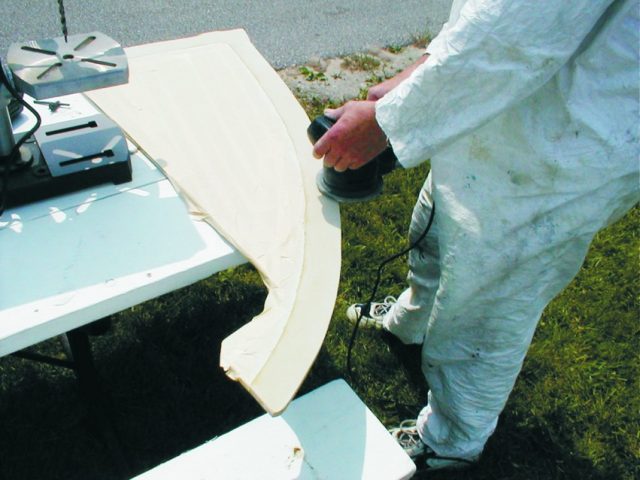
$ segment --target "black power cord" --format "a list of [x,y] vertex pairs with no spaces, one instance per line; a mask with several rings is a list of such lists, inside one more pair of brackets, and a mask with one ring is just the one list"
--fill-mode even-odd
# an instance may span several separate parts
[[363,304],[359,304],[360,309],[352,333],[348,346],[347,357],[347,373],[352,376],[351,356],[353,347],[355,342],[359,326],[363,316],[369,316],[371,305],[376,295],[381,279],[382,272],[385,266],[391,262],[405,255],[415,248],[426,236],[430,230],[434,219],[435,211],[435,203],[432,203],[432,207],[426,228],[414,242],[401,251],[387,258],[381,262],[377,270],[376,280],[370,296],[367,302]]
[[[24,144],[37,130],[41,124],[41,118],[37,111],[27,102],[23,98],[16,90],[7,76],[5,72],[4,65],[0,64],[0,81],[14,98],[35,116],[36,120],[36,124],[16,142],[8,155],[4,157],[0,157],[0,168],[2,168],[2,174],[0,178],[0,217],[3,213],[7,202],[9,175],[12,167],[17,164],[16,160],[20,154],[20,149]],[[25,168],[29,166],[28,164],[23,166]]]

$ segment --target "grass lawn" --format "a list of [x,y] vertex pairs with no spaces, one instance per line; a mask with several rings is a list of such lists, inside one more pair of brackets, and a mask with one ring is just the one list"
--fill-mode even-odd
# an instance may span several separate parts
[[[495,479],[640,479],[639,308],[640,278],[638,268],[640,209],[636,207],[625,218],[598,235],[580,274],[544,314],[520,378],[478,467],[465,473],[432,475],[428,478]],[[92,339],[97,367],[111,398],[117,427],[136,474],[228,431],[263,412],[241,387],[226,378],[218,366],[220,341],[260,311],[266,292],[252,267],[242,266],[113,316],[113,327],[107,334]],[[0,358],[0,479],[121,479],[95,432],[71,372],[10,357]],[[407,228],[415,197],[428,170],[426,166],[386,177],[385,194],[373,203],[343,207],[343,265],[339,296],[327,339],[301,393],[345,375],[345,361],[350,329],[342,313],[350,303],[367,298],[378,261],[405,245]],[[348,382],[386,425],[415,415],[425,402],[427,389],[419,369],[419,351],[384,339],[379,333],[361,331],[354,352],[354,375]],[[405,286],[405,263],[401,259],[388,267],[379,291],[398,295]],[[54,338],[35,347],[37,351],[61,356],[60,343]],[[306,101],[311,117],[322,109],[320,101]]]

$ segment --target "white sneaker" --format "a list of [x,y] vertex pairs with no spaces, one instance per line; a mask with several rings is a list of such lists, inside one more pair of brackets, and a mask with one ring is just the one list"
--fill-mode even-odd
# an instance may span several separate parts
[[418,433],[415,418],[401,421],[400,426],[389,429],[389,432],[400,445],[410,458],[414,461],[419,458],[424,457],[427,470],[458,470],[468,468],[473,465],[478,461],[478,457],[471,459],[438,456],[429,446],[423,443]]
[[423,443],[418,434],[415,419],[409,419],[407,420],[403,420],[398,427],[395,427],[388,430],[393,437],[400,445],[408,456],[413,460],[425,454],[426,450],[428,447]]
[[346,314],[349,321],[356,324],[360,319],[360,326],[382,329],[384,316],[388,313],[392,306],[397,301],[395,297],[391,296],[386,296],[383,302],[378,303],[372,302],[369,307],[369,311],[367,313],[365,308],[366,304],[354,304],[348,307]]

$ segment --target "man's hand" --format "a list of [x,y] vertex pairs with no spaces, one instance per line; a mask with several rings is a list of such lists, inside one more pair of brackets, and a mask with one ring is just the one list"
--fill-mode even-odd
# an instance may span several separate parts
[[339,172],[349,169],[357,169],[370,161],[385,149],[387,145],[387,138],[377,122],[375,116],[375,102],[411,75],[414,70],[428,59],[428,55],[423,55],[417,61],[394,77],[371,88],[366,101],[351,101],[337,109],[325,111],[325,115],[335,120],[335,125],[317,141],[312,152],[316,158],[324,158],[325,166],[332,167]]
[[355,169],[359,168],[374,158],[386,148],[387,142],[386,136],[378,124],[375,117],[375,101],[351,101],[337,109],[325,111],[325,115],[335,120],[335,125],[324,134],[314,145],[313,153],[316,158],[324,158],[325,166],[332,167],[339,172],[349,169]]
[[416,68],[427,60],[429,54],[425,54],[410,66],[405,69],[393,77],[370,88],[368,92],[367,100],[375,101],[380,99],[399,84],[411,75],[411,74]]

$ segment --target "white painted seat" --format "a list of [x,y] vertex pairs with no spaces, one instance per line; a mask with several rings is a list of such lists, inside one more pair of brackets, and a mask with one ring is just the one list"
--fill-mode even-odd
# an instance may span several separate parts
[[380,422],[357,396],[344,380],[335,380],[293,401],[281,416],[273,417],[266,414],[165,463],[137,477],[136,480],[220,480],[235,479],[257,480],[315,479],[346,480],[369,479],[397,480],[410,478],[415,472],[415,465]]

